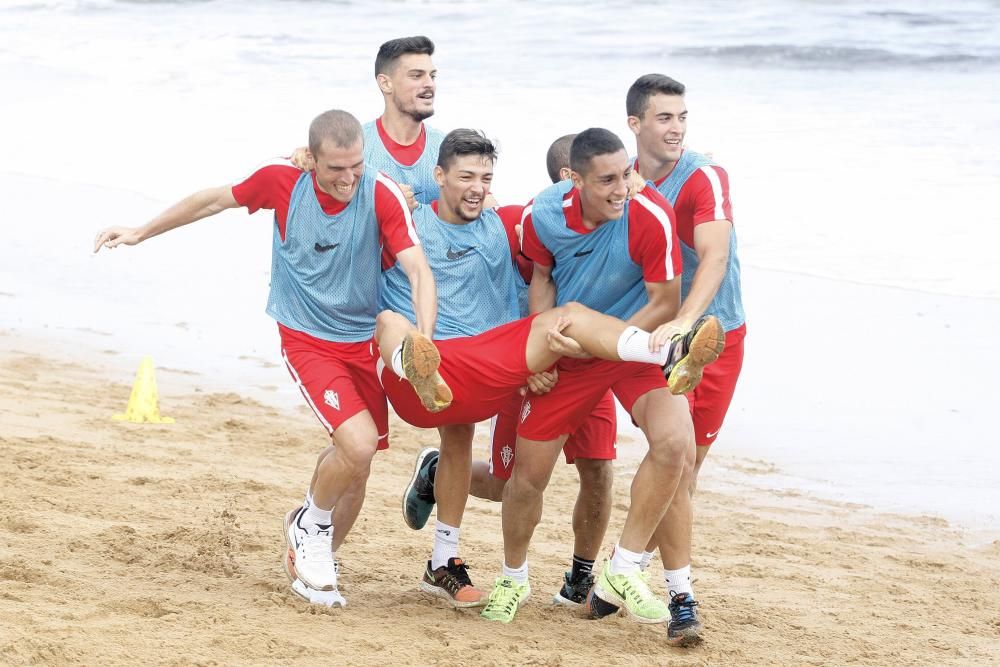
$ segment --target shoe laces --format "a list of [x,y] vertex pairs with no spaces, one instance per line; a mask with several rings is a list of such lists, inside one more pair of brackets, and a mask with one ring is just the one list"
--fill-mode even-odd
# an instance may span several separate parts
[[483,613],[494,612],[501,610],[506,614],[512,614],[518,604],[517,585],[515,582],[511,581],[511,586],[496,585],[490,594],[486,605]]
[[625,575],[622,587],[622,591],[627,598],[633,599],[639,602],[644,602],[655,596],[649,586],[648,573],[644,572],[637,572],[631,575]]
[[446,583],[456,591],[466,586],[473,586],[467,571],[469,568],[461,558],[449,558],[448,562],[445,568],[444,578]]
[[332,552],[332,536],[329,530],[319,529],[316,534],[310,534],[307,530],[302,540],[303,552],[307,561],[314,562],[327,562],[335,564]]
[[691,622],[696,620],[696,613],[694,608],[699,604],[689,593],[680,593],[673,596],[669,607],[673,623],[682,624]]

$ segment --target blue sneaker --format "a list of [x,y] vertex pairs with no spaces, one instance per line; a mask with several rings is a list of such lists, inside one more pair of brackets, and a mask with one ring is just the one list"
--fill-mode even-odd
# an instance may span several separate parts
[[695,608],[698,604],[690,593],[680,593],[673,596],[668,606],[671,618],[668,624],[668,644],[679,646],[689,646],[701,642],[700,634],[703,628]]
[[405,523],[412,529],[419,530],[425,527],[435,503],[434,486],[430,473],[432,467],[436,467],[439,455],[439,450],[435,448],[425,448],[418,454],[413,475],[404,492],[402,504],[402,509]]

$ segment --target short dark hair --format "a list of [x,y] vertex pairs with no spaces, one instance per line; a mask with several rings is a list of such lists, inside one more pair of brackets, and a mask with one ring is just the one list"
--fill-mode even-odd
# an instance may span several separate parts
[[316,156],[323,142],[328,139],[339,147],[351,147],[358,141],[362,139],[362,129],[360,123],[353,115],[346,111],[334,109],[322,113],[311,122],[309,130],[309,150]]
[[572,141],[570,152],[570,168],[579,174],[585,174],[590,165],[592,159],[596,156],[616,153],[625,149],[623,142],[615,133],[603,128],[590,128],[578,134]]
[[470,155],[477,155],[495,161],[497,157],[497,149],[493,142],[480,131],[463,128],[459,128],[448,133],[443,140],[440,147],[437,165],[444,169],[448,169],[456,157]]
[[570,150],[572,142],[577,135],[575,134],[567,134],[554,141],[549,148],[546,155],[546,165],[549,176],[553,183],[560,182],[560,169],[570,166]]
[[389,40],[381,45],[377,54],[375,62],[375,73],[376,77],[380,74],[388,74],[390,69],[394,66],[397,60],[404,55],[411,54],[420,54],[433,55],[435,48],[433,42],[425,36],[413,36]]
[[626,105],[627,115],[641,118],[648,107],[649,98],[656,94],[683,96],[686,89],[683,84],[663,74],[651,73],[639,77],[628,90],[626,98]]

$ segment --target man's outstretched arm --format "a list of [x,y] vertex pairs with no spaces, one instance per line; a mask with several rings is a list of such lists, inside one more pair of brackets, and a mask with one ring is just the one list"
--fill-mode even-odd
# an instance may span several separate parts
[[123,244],[128,245],[135,245],[145,240],[176,228],[216,214],[224,210],[241,206],[234,197],[230,184],[196,192],[173,205],[142,226],[134,227],[115,226],[101,230],[95,238],[94,249],[95,254],[103,247],[111,249]]

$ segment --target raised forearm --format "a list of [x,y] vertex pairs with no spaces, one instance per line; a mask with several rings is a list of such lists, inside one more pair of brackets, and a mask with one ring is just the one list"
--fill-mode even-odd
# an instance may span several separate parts
[[231,186],[221,186],[200,191],[188,196],[170,207],[139,228],[139,241],[145,240],[176,228],[215,214],[237,205],[232,195]]

